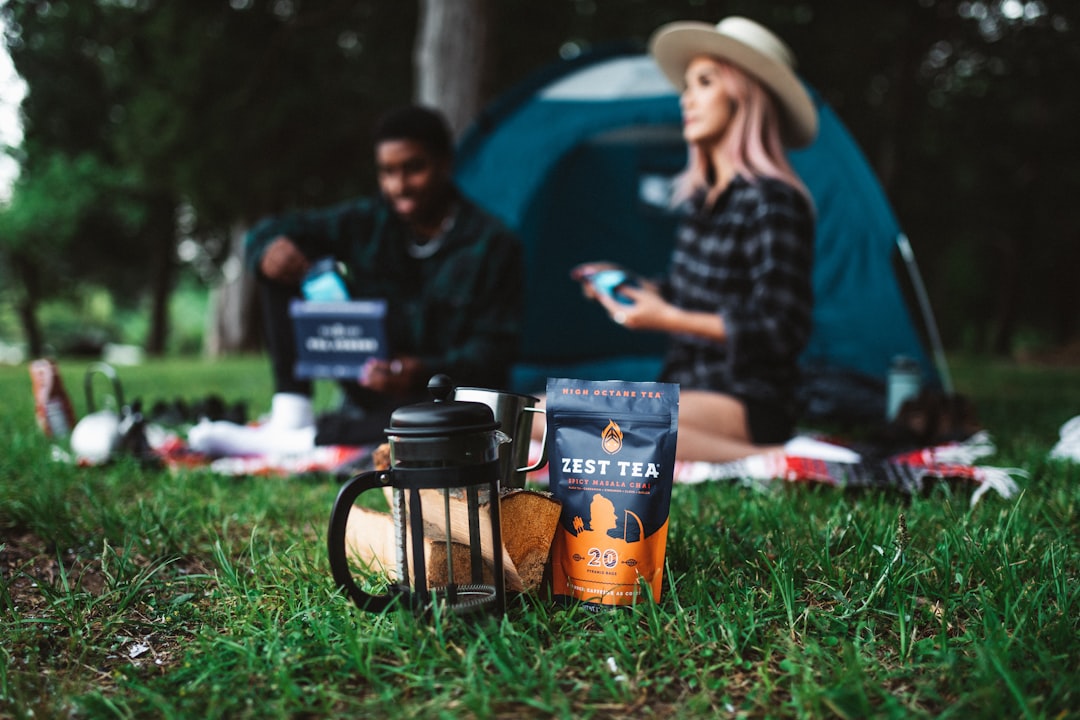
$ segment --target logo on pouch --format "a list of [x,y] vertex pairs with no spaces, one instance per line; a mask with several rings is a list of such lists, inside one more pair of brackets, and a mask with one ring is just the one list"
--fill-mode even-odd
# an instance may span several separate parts
[[613,420],[609,420],[608,424],[604,429],[602,433],[602,447],[605,452],[609,454],[615,454],[619,452],[623,445],[623,434],[620,428]]

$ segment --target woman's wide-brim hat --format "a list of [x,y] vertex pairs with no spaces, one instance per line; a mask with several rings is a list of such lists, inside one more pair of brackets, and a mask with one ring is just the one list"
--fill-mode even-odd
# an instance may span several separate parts
[[687,21],[669,23],[656,30],[649,41],[649,50],[664,74],[675,87],[680,89],[685,86],[684,73],[691,60],[699,55],[709,55],[734,64],[759,81],[778,101],[783,118],[781,137],[789,147],[801,147],[811,143],[817,134],[818,122],[816,109],[805,87],[795,73],[795,59],[791,49],[773,33],[758,23],[742,17],[733,16],[724,19],[714,26],[706,23]]

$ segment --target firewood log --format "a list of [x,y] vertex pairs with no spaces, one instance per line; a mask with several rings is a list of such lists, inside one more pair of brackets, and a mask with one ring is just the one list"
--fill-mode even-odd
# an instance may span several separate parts
[[[548,494],[525,490],[512,490],[503,494],[500,502],[503,566],[507,590],[511,592],[536,591],[542,583],[561,506]],[[347,544],[352,558],[373,570],[382,571],[397,579],[396,538],[391,514],[354,506],[351,510],[347,531]],[[428,585],[442,585],[448,583],[444,498],[440,491],[425,491],[422,500],[425,522],[425,564]],[[472,571],[468,542],[468,507],[464,501],[450,498],[451,551],[456,582],[471,582]],[[488,533],[490,508],[486,504],[479,507],[484,582],[491,582],[493,551]]]
[[503,543],[508,553],[513,560],[525,588],[534,591],[540,589],[550,558],[551,547],[561,512],[561,503],[549,494],[528,490],[508,490],[500,496],[500,513],[502,528]]
[[[353,557],[372,569],[385,571],[397,580],[396,535],[391,515],[353,506],[346,529],[347,543]],[[424,548],[427,581],[429,585],[443,585],[451,581],[446,564],[447,557],[446,542],[447,535],[444,499],[441,491],[420,490],[424,520]],[[468,505],[462,500],[450,498],[450,544],[460,546],[462,550],[451,550],[454,563],[454,577],[458,583],[471,582],[471,563],[469,549]],[[478,509],[480,524],[480,544],[483,563],[487,566],[486,575],[491,578],[494,553],[490,532],[489,507],[481,504]],[[520,592],[525,589],[515,564],[504,545],[498,549],[502,555],[503,569],[507,591]],[[412,537],[409,531],[406,545],[412,548]],[[464,560],[457,559],[463,552]]]
[[[350,511],[346,543],[349,556],[353,562],[375,572],[383,572],[393,581],[399,581],[396,552],[397,536],[391,514],[354,506]],[[471,554],[468,545],[451,541],[449,550],[442,530],[432,524],[426,524],[423,548],[425,563],[425,576],[428,587],[444,586],[452,582],[447,557],[449,552],[453,565],[453,577],[459,585],[475,582],[472,573]],[[484,558],[481,581],[488,584],[493,583],[491,559],[490,555]],[[521,590],[520,580],[515,581],[504,568],[508,590]],[[408,559],[411,565],[413,559],[411,555]]]

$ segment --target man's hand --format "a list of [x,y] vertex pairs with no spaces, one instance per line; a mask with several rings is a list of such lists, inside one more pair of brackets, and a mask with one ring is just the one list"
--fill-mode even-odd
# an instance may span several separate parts
[[292,241],[284,236],[279,236],[268,245],[260,262],[260,270],[265,277],[273,281],[287,285],[298,285],[309,270],[311,264]]
[[371,359],[366,362],[361,372],[359,384],[373,390],[393,396],[400,396],[408,394],[419,386],[423,369],[418,358],[403,356],[391,360]]

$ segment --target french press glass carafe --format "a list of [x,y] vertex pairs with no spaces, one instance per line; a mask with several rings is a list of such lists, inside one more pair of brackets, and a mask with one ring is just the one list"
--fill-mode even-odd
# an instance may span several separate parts
[[[454,387],[447,376],[434,376],[428,386],[435,400],[395,409],[387,433],[390,449],[390,470],[366,472],[351,478],[340,490],[332,510],[328,537],[329,557],[334,579],[363,610],[380,612],[397,600],[420,612],[430,611],[437,605],[458,613],[485,612],[501,615],[505,610],[505,584],[499,508],[499,445],[509,440],[500,430],[489,407],[481,403],[446,399]],[[395,532],[396,578],[386,595],[372,595],[359,587],[350,568],[347,529],[352,508],[360,494],[372,490],[388,491]]]

